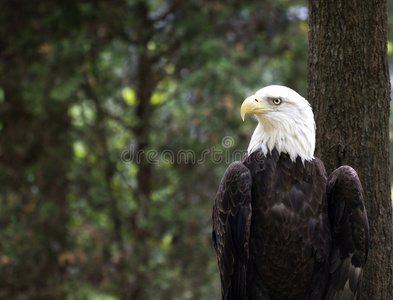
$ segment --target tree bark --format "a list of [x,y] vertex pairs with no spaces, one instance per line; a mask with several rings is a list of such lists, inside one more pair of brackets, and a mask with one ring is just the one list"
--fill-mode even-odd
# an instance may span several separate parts
[[343,164],[351,165],[358,173],[364,188],[366,205],[370,226],[370,250],[363,281],[362,299],[393,299],[392,268],[392,210],[390,196],[389,131],[388,124],[389,119],[390,83],[387,56],[387,0],[359,1],[341,1],[314,0],[309,2],[309,21],[308,98],[313,105],[317,128],[317,138],[316,155],[324,161],[328,173]]

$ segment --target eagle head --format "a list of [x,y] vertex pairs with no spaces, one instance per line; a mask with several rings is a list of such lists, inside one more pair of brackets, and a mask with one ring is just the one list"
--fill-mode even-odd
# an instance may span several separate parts
[[313,113],[309,102],[293,90],[285,86],[271,85],[258,90],[255,94],[245,99],[241,107],[241,116],[244,121],[245,114],[254,114],[259,123],[252,136],[248,150],[249,155],[254,152],[260,150],[266,155],[268,151],[272,151],[275,147],[279,153],[287,153],[294,162],[298,156],[304,161],[313,159],[315,146],[315,123]]

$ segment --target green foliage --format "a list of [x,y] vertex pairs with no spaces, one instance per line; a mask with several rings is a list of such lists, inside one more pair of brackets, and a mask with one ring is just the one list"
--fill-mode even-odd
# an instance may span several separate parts
[[[189,2],[127,0],[114,4],[103,1],[69,1],[56,4],[44,1],[37,7],[24,1],[3,1],[1,7],[0,27],[5,38],[0,54],[2,73],[0,78],[1,96],[0,157],[1,202],[0,220],[0,298],[57,299],[218,299],[220,292],[219,278],[211,236],[211,206],[221,177],[228,163],[241,157],[239,150],[246,150],[253,124],[240,122],[239,111],[241,101],[249,93],[267,84],[276,83],[289,85],[305,94],[307,29],[306,21],[297,18],[295,5],[306,5],[305,1],[272,1],[240,3],[236,1],[222,2],[193,1]],[[288,12],[296,13],[289,18]]]

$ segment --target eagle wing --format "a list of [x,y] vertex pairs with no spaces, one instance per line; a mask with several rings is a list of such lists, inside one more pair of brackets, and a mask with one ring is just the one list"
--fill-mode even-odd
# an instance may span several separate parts
[[332,238],[333,242],[330,260],[330,269],[329,280],[325,300],[336,299],[355,299],[358,295],[363,272],[363,268],[367,259],[369,244],[369,228],[366,210],[364,204],[364,196],[362,186],[355,170],[348,166],[342,166],[334,171],[328,178],[327,187],[327,196],[329,208],[329,215],[332,231]]
[[222,299],[246,299],[246,276],[249,253],[249,241],[252,210],[251,205],[251,189],[252,181],[249,169],[242,162],[233,162],[227,169],[221,181],[215,200],[213,208],[213,240],[219,266],[221,281]]

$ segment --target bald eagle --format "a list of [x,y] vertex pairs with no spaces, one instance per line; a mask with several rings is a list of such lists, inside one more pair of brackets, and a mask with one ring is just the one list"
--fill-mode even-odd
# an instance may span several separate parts
[[268,86],[244,100],[240,110],[243,121],[246,114],[255,114],[258,124],[251,138],[247,154],[243,161],[230,164],[222,178],[213,206],[213,240],[220,272],[222,299],[250,300],[261,299],[357,299],[369,245],[369,230],[362,187],[355,169],[343,165],[327,176],[323,163],[314,155],[315,141],[315,124],[312,110],[307,100],[291,89],[283,86]]

